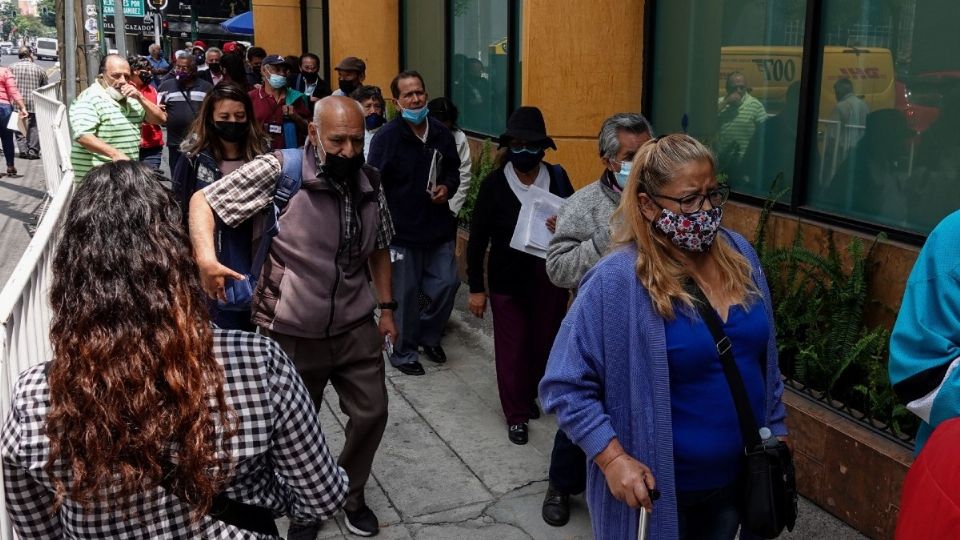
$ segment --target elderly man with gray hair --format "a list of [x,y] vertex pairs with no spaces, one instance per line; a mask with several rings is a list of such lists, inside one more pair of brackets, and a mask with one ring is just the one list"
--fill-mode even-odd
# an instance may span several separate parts
[[[555,234],[551,240],[546,259],[546,268],[549,278],[556,286],[576,290],[581,279],[600,259],[606,252],[610,244],[609,222],[629,178],[633,157],[642,145],[653,137],[653,131],[645,117],[637,113],[618,113],[605,120],[598,135],[599,154],[604,170],[597,180],[580,189],[564,201],[557,218]],[[551,457],[548,488],[542,507],[542,517],[547,524],[560,527],[569,521],[569,496],[584,491],[586,480],[586,455],[561,430],[557,430]]]
[[[364,163],[364,112],[359,103],[347,97],[327,97],[317,102],[306,145],[301,150],[301,188],[292,196],[279,219],[279,232],[273,239],[256,288],[251,317],[262,333],[275,340],[292,359],[318,409],[322,406],[323,393],[328,380],[339,394],[341,409],[349,416],[345,444],[337,462],[349,475],[349,492],[344,508],[348,530],[363,537],[379,533],[378,519],[365,502],[364,489],[387,422],[387,401],[381,345],[396,338],[389,246],[395,231],[381,186],[379,171]],[[225,299],[224,280],[244,277],[217,261],[214,240],[214,214],[232,228],[271,208],[287,150],[270,152],[245,164],[194,194],[190,202],[189,229],[204,288],[210,296]],[[293,523],[287,538],[292,540],[316,537],[319,523]],[[374,309],[380,308],[379,326],[374,320]]]

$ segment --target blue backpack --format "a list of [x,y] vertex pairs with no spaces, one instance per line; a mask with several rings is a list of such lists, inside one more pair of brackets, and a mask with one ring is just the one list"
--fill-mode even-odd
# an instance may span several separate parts
[[251,253],[252,237],[228,226],[218,227],[216,242],[217,259],[220,263],[245,276],[244,280],[225,279],[226,302],[218,300],[217,308],[226,311],[250,311],[258,279],[274,236],[279,232],[279,215],[301,187],[303,148],[282,149],[282,171],[277,180],[272,207],[264,210],[264,220],[261,239],[255,254]]

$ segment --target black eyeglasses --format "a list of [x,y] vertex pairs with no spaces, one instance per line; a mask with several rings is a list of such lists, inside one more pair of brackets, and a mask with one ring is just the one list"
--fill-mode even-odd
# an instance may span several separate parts
[[692,194],[681,198],[677,198],[664,195],[649,193],[648,194],[652,199],[663,198],[678,203],[682,213],[689,214],[697,212],[701,210],[705,201],[709,199],[710,203],[712,207],[720,207],[728,200],[730,192],[729,186],[722,185],[706,194]]

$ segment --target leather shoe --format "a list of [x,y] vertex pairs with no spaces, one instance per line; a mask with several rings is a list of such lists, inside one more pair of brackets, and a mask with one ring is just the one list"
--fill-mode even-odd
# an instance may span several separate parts
[[413,361],[408,363],[402,364],[395,366],[395,368],[405,374],[415,376],[421,376],[425,374],[425,370],[419,361]]
[[511,442],[517,445],[525,445],[528,441],[528,426],[526,422],[518,424],[510,425],[508,429],[508,437]]
[[422,346],[424,354],[429,360],[438,364],[442,364],[446,362],[447,358],[444,350],[440,345],[434,346],[429,346],[425,345]]
[[568,523],[570,515],[569,500],[569,495],[562,493],[551,484],[548,487],[542,506],[542,517],[545,522],[551,526],[560,527]]

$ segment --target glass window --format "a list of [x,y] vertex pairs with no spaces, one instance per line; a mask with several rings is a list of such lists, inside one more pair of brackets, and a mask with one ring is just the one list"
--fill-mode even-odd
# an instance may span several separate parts
[[450,96],[459,109],[459,124],[463,129],[489,135],[496,136],[505,130],[508,101],[508,69],[513,47],[508,38],[508,24],[509,8],[507,0],[458,0],[450,3],[451,16],[452,46],[450,62]]
[[403,32],[403,70],[417,70],[423,77],[428,93],[435,97],[443,96],[445,75],[444,40],[445,35],[444,20],[444,0],[407,0],[402,4]]
[[806,201],[813,208],[909,231],[927,233],[943,217],[960,206],[960,59],[956,53],[960,40],[954,24],[960,19],[960,6],[953,0],[940,0],[892,2],[881,0],[824,1],[819,79],[815,104],[817,126]]
[[723,2],[705,2],[701,0],[674,0],[657,3],[653,67],[651,120],[657,133],[686,132],[709,144],[717,154],[720,171],[735,191],[764,197],[773,194],[782,194],[781,200],[788,200],[792,183],[798,118],[806,0],[730,0]]

